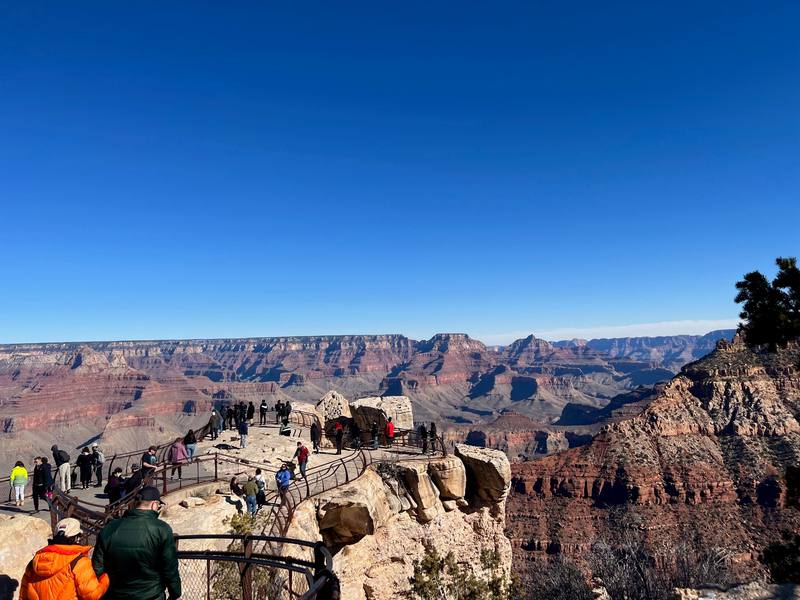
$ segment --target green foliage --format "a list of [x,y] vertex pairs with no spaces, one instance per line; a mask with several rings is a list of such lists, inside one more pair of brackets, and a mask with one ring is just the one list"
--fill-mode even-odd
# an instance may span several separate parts
[[800,269],[798,269],[796,258],[777,258],[778,274],[771,283],[762,273],[756,271],[746,274],[743,280],[737,282],[736,287],[739,291],[734,301],[744,304],[740,316],[746,322],[743,327],[746,334],[746,341],[750,346],[767,345],[772,352],[778,347],[785,347],[788,342],[800,336]]
[[501,568],[499,552],[492,550],[484,550],[481,554],[481,565],[477,571],[473,568],[459,564],[451,551],[443,557],[433,548],[428,548],[422,559],[414,562],[414,574],[410,579],[411,589],[407,596],[412,599],[429,600],[509,600],[509,584]]
[[800,583],[800,535],[785,533],[782,541],[773,543],[766,547],[763,553],[762,560],[769,569],[772,580],[776,583]]

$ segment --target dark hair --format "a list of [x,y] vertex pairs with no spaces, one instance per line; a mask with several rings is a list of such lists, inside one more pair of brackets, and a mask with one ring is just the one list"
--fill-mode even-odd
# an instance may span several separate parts
[[48,464],[49,461],[48,461],[47,457],[44,456],[40,457],[40,458],[43,464]]
[[24,467],[24,463],[21,461],[16,461],[15,465],[13,466],[18,467]]
[[156,446],[150,446],[148,449],[148,451],[155,451],[157,449]]
[[67,545],[74,545],[78,543],[78,539],[80,538],[80,534],[76,536],[69,537],[65,535],[63,531],[58,531],[52,539],[48,540],[48,544]]
[[258,475],[262,473],[262,470],[259,468],[257,468],[255,472],[257,476]]
[[82,451],[81,451],[82,453],[85,452],[87,453],[91,451],[90,450],[89,447],[83,447]]
[[189,429],[187,433],[187,435],[192,434],[194,434],[194,430],[193,429]]
[[118,467],[113,470],[113,473],[122,473],[122,468],[120,467]]

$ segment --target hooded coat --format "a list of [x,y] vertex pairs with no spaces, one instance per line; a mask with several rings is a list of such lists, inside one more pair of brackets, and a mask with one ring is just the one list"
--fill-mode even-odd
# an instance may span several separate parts
[[109,586],[109,576],[104,574],[97,578],[88,557],[91,546],[52,544],[38,551],[27,567],[23,576],[19,596],[19,600],[98,600],[105,594]]

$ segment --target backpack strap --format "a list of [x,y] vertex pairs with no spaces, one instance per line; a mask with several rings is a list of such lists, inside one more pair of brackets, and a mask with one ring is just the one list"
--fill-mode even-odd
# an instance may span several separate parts
[[80,554],[70,562],[70,569],[74,574],[74,570],[81,558],[85,556],[84,554]]

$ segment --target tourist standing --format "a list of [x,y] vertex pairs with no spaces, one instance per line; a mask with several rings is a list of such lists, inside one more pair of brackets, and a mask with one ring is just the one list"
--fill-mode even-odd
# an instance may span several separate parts
[[91,546],[78,545],[78,541],[81,535],[80,522],[73,518],[65,518],[57,523],[55,534],[46,547],[38,551],[26,567],[20,587],[19,598],[23,600],[67,599],[98,600],[105,594],[109,586],[109,575],[103,574],[98,578],[92,568],[92,562],[88,555],[91,550]]
[[193,430],[194,429],[190,429],[184,438],[183,442],[187,452],[188,458],[191,462],[196,452],[197,442],[196,436]]
[[378,425],[376,421],[373,421],[370,432],[371,432],[372,444],[372,449],[375,450],[378,448]]
[[216,441],[222,428],[222,420],[219,414],[216,410],[212,410],[210,419],[209,424],[211,432],[211,439]]
[[172,466],[170,477],[170,479],[174,478],[175,472],[177,471],[179,480],[182,480],[182,463],[188,459],[188,452],[182,438],[177,438],[170,447],[168,459]]
[[294,454],[294,457],[297,458],[301,474],[304,479],[306,478],[306,470],[307,464],[309,457],[309,452],[307,447],[299,440],[297,443],[297,448]]
[[250,426],[253,426],[254,424],[255,407],[252,401],[250,401],[247,408],[247,420]]
[[277,487],[283,501],[293,476],[292,475],[285,462],[278,471],[275,476]]
[[292,411],[292,407],[291,403],[288,399],[284,406],[283,410],[284,416],[283,414],[284,419],[288,421],[290,417]]
[[122,496],[125,482],[122,476],[122,469],[117,466],[110,475],[107,483],[103,491],[108,495],[109,503],[113,503],[119,500]]
[[279,424],[283,415],[283,403],[280,399],[276,403],[275,407],[276,415],[276,424]]
[[425,454],[427,453],[428,445],[428,430],[423,422],[418,429],[418,435],[421,441],[422,449],[422,453]]
[[362,440],[361,439],[362,433],[356,421],[353,421],[350,432],[353,441],[352,443],[352,447],[357,450],[361,448],[362,444]]
[[226,411],[227,421],[227,429],[235,431],[236,422],[235,421],[235,414],[234,410],[232,406],[228,406]]
[[437,430],[435,422],[431,422],[429,430],[430,439],[431,443],[431,451],[435,453],[436,452],[437,438]]
[[334,430],[336,449],[336,454],[339,455],[342,453],[342,449],[344,432],[341,422],[336,421]]
[[244,402],[240,401],[238,408],[238,422],[247,421],[248,419],[247,413],[248,409]]
[[22,461],[17,461],[12,470],[10,476],[10,483],[14,491],[15,499],[15,506],[20,507],[24,506],[24,496],[25,488],[28,483],[28,473]]
[[39,513],[39,499],[47,500],[46,494],[52,488],[53,482],[51,467],[46,457],[36,457],[33,475],[33,496],[34,510]]
[[266,426],[266,421],[268,409],[268,405],[266,399],[262,399],[259,408],[260,426]]
[[388,417],[384,432],[388,447],[392,447],[395,435],[395,427],[392,421],[392,417]]
[[101,487],[103,478],[103,467],[105,459],[104,453],[101,450],[96,442],[92,444],[92,453],[93,467],[96,478],[96,483],[95,487]]
[[93,457],[88,447],[84,447],[78,457],[76,461],[79,470],[81,489],[88,489],[91,484],[93,467]]
[[261,468],[256,468],[254,480],[258,488],[258,492],[256,498],[259,506],[266,504],[266,481],[262,473]]
[[151,476],[155,473],[158,463],[156,455],[157,448],[154,446],[150,446],[146,452],[142,456],[141,464],[142,470],[142,478]]
[[59,449],[57,445],[53,445],[51,449],[57,473],[57,480],[59,488],[62,492],[67,493],[71,490],[70,455],[65,451]]
[[253,477],[254,476],[249,476],[247,481],[243,485],[241,489],[244,495],[249,514],[252,516],[256,515],[258,508],[257,500],[258,490],[258,486]]
[[238,428],[238,432],[240,436],[240,448],[244,449],[246,446],[249,431],[248,424],[246,420],[242,420],[239,424]]
[[315,418],[311,426],[310,435],[312,443],[313,451],[318,454],[320,450],[320,427]]
[[163,599],[165,587],[171,600],[181,597],[181,584],[175,542],[171,526],[158,518],[163,505],[158,488],[146,485],[137,495],[135,508],[126,511],[122,518],[111,520],[99,533],[92,560],[93,569],[98,575],[104,573],[110,577],[109,598],[116,600],[150,600]]

